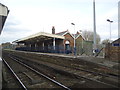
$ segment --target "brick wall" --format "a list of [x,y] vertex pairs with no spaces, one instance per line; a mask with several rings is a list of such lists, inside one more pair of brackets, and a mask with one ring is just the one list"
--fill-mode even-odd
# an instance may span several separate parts
[[74,45],[74,40],[72,36],[68,33],[69,34],[63,35],[65,36],[64,45],[67,40],[70,42],[70,47],[73,47]]
[[118,46],[112,46],[112,44],[107,44],[105,48],[105,58],[113,61],[119,61],[120,63],[120,47]]

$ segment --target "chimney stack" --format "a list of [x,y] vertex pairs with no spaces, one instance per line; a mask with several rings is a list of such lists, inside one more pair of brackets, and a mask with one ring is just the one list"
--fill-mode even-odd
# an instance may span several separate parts
[[52,30],[52,34],[55,34],[55,27],[53,25]]

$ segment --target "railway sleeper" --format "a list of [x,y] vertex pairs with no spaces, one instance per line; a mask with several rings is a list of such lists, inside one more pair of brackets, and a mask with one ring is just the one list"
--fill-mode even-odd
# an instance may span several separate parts
[[28,77],[30,79],[31,83],[30,84],[32,85],[40,83],[42,83],[42,81],[40,80],[33,79],[32,77],[25,72],[21,72]]

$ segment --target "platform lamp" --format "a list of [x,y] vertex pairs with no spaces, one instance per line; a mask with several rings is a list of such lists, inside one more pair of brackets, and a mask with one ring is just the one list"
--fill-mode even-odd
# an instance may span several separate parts
[[112,23],[114,22],[109,19],[106,20],[110,23],[110,44],[111,42],[111,23]]
[[74,25],[74,56],[76,56],[76,50],[75,39],[75,24],[73,23],[70,24]]
[[79,30],[82,34],[81,33],[82,39],[82,52],[83,54],[83,31],[81,30]]

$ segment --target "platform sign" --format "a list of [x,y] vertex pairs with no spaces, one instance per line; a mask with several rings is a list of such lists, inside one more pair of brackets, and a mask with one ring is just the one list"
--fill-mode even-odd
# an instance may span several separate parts
[[113,46],[120,47],[120,43],[114,43]]

